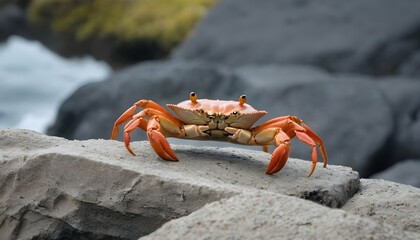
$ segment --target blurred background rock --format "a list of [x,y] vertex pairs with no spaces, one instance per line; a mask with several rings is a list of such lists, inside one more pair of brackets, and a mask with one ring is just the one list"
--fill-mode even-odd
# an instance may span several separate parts
[[[201,98],[236,99],[240,94],[247,93],[249,103],[259,109],[268,110],[269,116],[262,121],[273,117],[291,114],[299,116],[324,139],[331,163],[353,167],[364,177],[379,177],[420,187],[420,76],[420,2],[415,0],[394,1],[390,0],[358,0],[343,2],[332,0],[269,0],[255,1],[249,0],[127,1],[96,0],[91,1],[49,0],[1,1],[0,20],[0,38],[5,39],[14,34],[40,41],[49,48],[66,57],[90,55],[111,65],[116,71],[103,81],[91,82],[81,87],[65,100],[58,111],[56,120],[48,129],[48,134],[66,137],[70,139],[109,138],[113,123],[121,113],[139,99],[152,99],[161,104],[176,103],[187,98],[190,91],[196,91]],[[304,144],[293,143],[291,156],[309,159],[310,149]],[[213,145],[218,143],[188,141],[183,144]],[[137,131],[131,139],[146,139],[144,133]]]

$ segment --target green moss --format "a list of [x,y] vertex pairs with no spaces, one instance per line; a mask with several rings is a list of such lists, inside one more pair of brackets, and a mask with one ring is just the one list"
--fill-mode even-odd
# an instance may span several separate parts
[[138,40],[143,40],[156,42],[164,48],[169,49],[176,45],[185,38],[196,23],[217,0],[89,0],[33,0],[28,8],[29,18],[33,22],[51,26],[53,30],[73,35],[77,40],[82,41],[89,39],[106,38],[112,38],[122,42],[132,42]]

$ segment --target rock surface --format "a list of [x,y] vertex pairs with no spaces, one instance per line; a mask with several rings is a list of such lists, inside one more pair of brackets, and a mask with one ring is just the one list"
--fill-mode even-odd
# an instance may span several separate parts
[[[394,115],[394,130],[389,139],[388,145],[393,147],[388,147],[384,157],[396,163],[396,159],[402,161],[408,159],[420,159],[420,88],[420,81],[407,80],[401,79],[385,78],[384,81],[379,82],[378,85],[385,98],[392,110],[392,114]],[[382,164],[379,161],[378,164]]]
[[342,209],[348,212],[354,213],[361,216],[366,217],[379,222],[383,222],[404,230],[420,233],[420,189],[410,186],[382,180],[366,179],[361,179],[361,186],[358,193],[345,204]]
[[374,174],[369,178],[376,179],[384,179],[390,181],[401,183],[409,185],[420,188],[420,180],[419,176],[420,170],[420,160],[409,159],[401,162],[399,162],[387,169],[381,172]]
[[410,58],[405,61],[400,67],[398,73],[404,75],[411,76],[420,77],[420,50],[415,51],[417,52],[411,54]]
[[[286,64],[307,64],[314,65],[333,71],[360,72],[377,75],[395,74],[400,68],[412,68],[412,55],[420,49],[420,16],[417,11],[420,7],[420,2],[414,0],[410,1],[398,2],[391,0],[378,0],[368,1],[360,0],[350,1],[340,4],[333,0],[302,1],[276,0],[253,1],[249,0],[225,0],[219,2],[196,28],[191,37],[178,48],[173,55],[178,59],[200,59],[235,66],[251,64],[257,64],[261,65],[277,63]],[[415,71],[410,69],[403,72],[410,74]]]
[[148,240],[153,239],[379,239],[418,239],[420,234],[416,233],[405,232],[390,225],[379,223],[372,220],[354,215],[341,210],[332,210],[310,202],[276,194],[259,193],[252,195],[240,195],[209,204],[188,216],[167,223],[153,233],[140,239]]
[[61,138],[51,137],[28,131],[1,129],[0,134],[0,144],[2,151],[0,157],[0,239],[22,239],[39,238],[58,239],[66,237],[89,236],[96,239],[103,237],[127,239],[134,239],[152,232],[164,223],[172,219],[187,215],[208,203],[239,194],[262,191],[295,196],[314,201],[327,206],[338,207],[342,205],[357,191],[359,184],[358,174],[347,167],[329,165],[325,170],[320,163],[311,178],[306,177],[310,166],[308,162],[295,159],[290,159],[282,171],[274,176],[265,175],[265,170],[269,157],[268,153],[233,149],[199,148],[184,146],[173,146],[181,161],[177,163],[161,160],[151,149],[148,142],[134,142],[132,146],[135,152],[140,153],[135,157],[130,155],[121,142],[106,140],[71,141]]

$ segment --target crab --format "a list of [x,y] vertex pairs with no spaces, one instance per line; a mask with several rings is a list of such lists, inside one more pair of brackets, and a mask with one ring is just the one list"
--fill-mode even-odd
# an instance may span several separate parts
[[[139,128],[145,131],[153,149],[161,158],[170,161],[179,161],[177,156],[171,148],[166,138],[171,137],[185,139],[227,141],[233,143],[247,145],[262,145],[263,151],[268,152],[269,144],[277,146],[271,155],[271,159],[266,170],[266,174],[271,175],[280,171],[286,163],[289,156],[291,139],[296,136],[301,141],[312,148],[312,165],[308,177],[314,172],[318,159],[316,146],[318,145],[323,158],[323,168],[327,166],[327,156],[322,139],[298,117],[289,115],[271,119],[258,126],[253,126],[257,120],[264,116],[267,112],[254,109],[251,105],[246,103],[247,95],[241,95],[237,101],[223,100],[197,99],[197,93],[191,92],[188,100],[176,104],[166,104],[177,116],[177,118],[160,105],[151,100],[140,100],[122,114],[114,123],[112,134],[112,139],[116,139],[118,134],[118,126],[128,121],[124,128],[124,145],[131,154],[135,155],[130,145],[130,133]],[[139,107],[145,108],[136,114],[136,110]]]

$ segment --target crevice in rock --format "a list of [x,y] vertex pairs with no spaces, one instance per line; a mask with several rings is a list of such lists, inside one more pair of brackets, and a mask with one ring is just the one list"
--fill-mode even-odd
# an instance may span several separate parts
[[125,199],[128,194],[130,194],[137,185],[142,182],[141,176],[137,177],[134,181],[134,182],[128,191],[125,192],[121,197],[121,202],[125,202]]

